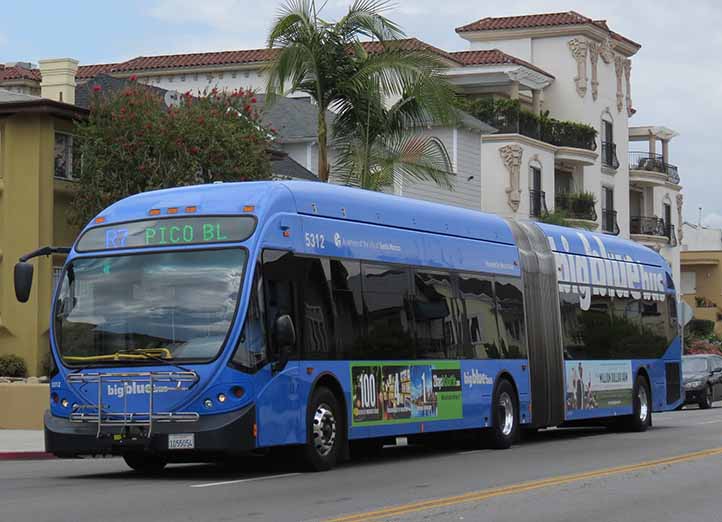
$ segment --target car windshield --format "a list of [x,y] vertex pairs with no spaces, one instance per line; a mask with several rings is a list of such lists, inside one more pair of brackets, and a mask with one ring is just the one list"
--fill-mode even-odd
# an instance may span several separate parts
[[55,336],[63,362],[71,366],[107,364],[126,364],[130,361],[147,363],[151,359],[206,361],[213,359],[221,348],[235,314],[247,255],[244,249],[223,249],[207,251],[183,251],[76,259],[66,267],[55,307]]
[[708,362],[706,358],[700,358],[683,358],[682,364],[683,366],[683,373],[685,374],[702,373],[708,371]]

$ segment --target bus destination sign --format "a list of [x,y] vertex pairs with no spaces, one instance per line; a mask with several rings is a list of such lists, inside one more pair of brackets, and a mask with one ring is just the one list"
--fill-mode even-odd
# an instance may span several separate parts
[[120,249],[235,242],[245,241],[255,230],[255,219],[248,216],[195,216],[191,217],[167,218],[146,220],[102,226],[90,229],[79,239],[75,250],[81,252]]

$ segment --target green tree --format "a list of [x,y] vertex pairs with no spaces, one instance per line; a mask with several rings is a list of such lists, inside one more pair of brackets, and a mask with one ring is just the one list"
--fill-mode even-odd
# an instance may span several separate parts
[[[390,6],[385,0],[356,0],[345,15],[336,22],[329,22],[320,18],[313,0],[289,0],[282,9],[269,35],[268,47],[277,47],[279,51],[269,68],[267,91],[271,104],[275,96],[290,92],[307,93],[315,102],[318,108],[318,176],[323,181],[328,181],[330,169],[328,155],[329,135],[325,115],[327,110],[343,108],[357,102],[359,94],[366,92],[372,87],[377,88],[381,100],[400,98],[420,78],[428,77],[431,63],[428,53],[404,52],[387,44],[403,36],[403,32],[398,25],[382,15]],[[376,52],[367,52],[361,38],[374,40],[378,48]],[[404,149],[403,143],[398,141],[394,150],[398,153]],[[405,151],[418,150],[418,143],[415,148],[406,143]]]
[[450,189],[448,174],[452,169],[451,159],[443,143],[427,131],[431,124],[451,125],[456,122],[455,96],[450,86],[439,73],[442,66],[435,57],[421,51],[410,51],[397,48],[392,41],[385,52],[411,58],[425,64],[414,74],[404,75],[401,79],[403,90],[398,100],[390,106],[376,77],[368,77],[347,91],[347,98],[339,104],[337,117],[334,124],[334,143],[338,156],[334,170],[349,184],[372,190],[379,190],[406,177],[418,180],[431,180]]
[[82,161],[71,221],[77,225],[83,225],[104,208],[122,198],[145,191],[217,181],[239,181],[265,179],[270,176],[270,161],[268,157],[269,133],[261,125],[255,107],[253,92],[236,91],[228,93],[214,90],[194,96],[187,92],[177,107],[167,107],[157,91],[133,82],[122,90],[104,93],[96,86],[88,119],[77,124],[76,130]]

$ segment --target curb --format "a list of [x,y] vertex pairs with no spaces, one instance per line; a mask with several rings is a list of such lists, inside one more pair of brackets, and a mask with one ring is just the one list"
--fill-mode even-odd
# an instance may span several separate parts
[[0,460],[45,460],[58,458],[51,453],[46,452],[42,451],[20,451],[18,452],[0,452]]

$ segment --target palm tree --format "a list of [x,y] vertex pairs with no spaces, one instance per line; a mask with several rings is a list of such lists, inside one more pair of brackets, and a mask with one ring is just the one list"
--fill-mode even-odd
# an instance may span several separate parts
[[[429,69],[437,63],[427,53],[413,52],[387,52],[388,43],[403,37],[403,31],[395,23],[382,15],[389,7],[387,0],[355,0],[344,17],[332,23],[319,18],[314,0],[288,0],[287,4],[282,8],[268,38],[268,46],[280,49],[269,68],[268,84],[266,90],[269,103],[273,103],[274,97],[289,92],[307,93],[315,102],[318,108],[318,176],[323,181],[329,181],[328,130],[325,115],[328,109],[342,110],[361,100],[361,93],[374,86],[385,100],[401,98],[416,80],[429,76]],[[361,41],[361,37],[381,42],[382,52],[368,53]]]
[[[419,74],[402,78],[403,91],[395,103],[389,104],[377,79],[373,75],[354,85],[355,89],[347,91],[347,97],[339,106],[334,125],[334,144],[339,155],[334,169],[346,184],[372,190],[380,190],[392,184],[399,184],[404,177],[419,180],[430,180],[451,189],[448,176],[452,166],[447,150],[441,141],[429,134],[427,129],[433,124],[452,125],[458,120],[458,113],[455,107],[455,96],[449,85],[438,72],[442,66],[435,57],[419,51],[412,51],[413,57],[427,63]],[[399,53],[408,56],[410,52],[392,48],[385,52],[389,54]]]

